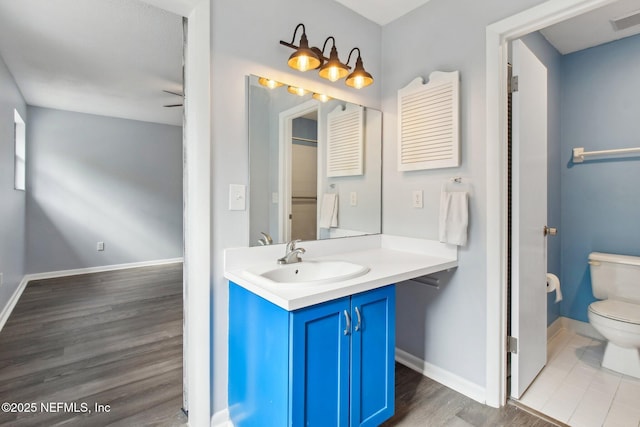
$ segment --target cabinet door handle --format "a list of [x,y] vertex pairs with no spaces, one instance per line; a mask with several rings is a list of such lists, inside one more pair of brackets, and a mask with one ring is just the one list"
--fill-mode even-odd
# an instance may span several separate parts
[[361,315],[359,310],[357,306],[356,305],[355,310],[357,316],[358,322],[356,326],[355,327],[355,331],[359,331],[361,328]]
[[344,310],[344,313],[346,325],[344,332],[344,335],[349,335],[349,332],[351,328],[351,320],[349,314],[347,310]]

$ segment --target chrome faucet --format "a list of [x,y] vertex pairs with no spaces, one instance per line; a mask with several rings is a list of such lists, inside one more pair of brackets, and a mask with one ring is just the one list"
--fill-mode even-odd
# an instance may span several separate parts
[[285,256],[277,260],[278,264],[290,264],[300,262],[303,260],[300,256],[306,252],[304,248],[296,248],[296,244],[302,240],[290,240],[286,245],[285,252]]
[[258,240],[258,244],[261,245],[269,245],[273,244],[273,240],[271,236],[267,233],[263,232],[259,232],[261,233],[263,237]]

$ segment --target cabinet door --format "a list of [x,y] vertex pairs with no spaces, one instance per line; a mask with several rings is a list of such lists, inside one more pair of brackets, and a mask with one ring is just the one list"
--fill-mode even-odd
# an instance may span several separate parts
[[348,426],[349,420],[349,353],[351,330],[348,319],[350,315],[350,298],[347,297],[292,312],[292,340],[291,347],[292,351],[291,394],[291,419],[290,426],[320,427],[335,426]]
[[388,286],[353,296],[351,301],[353,326],[351,356],[351,427],[360,426],[377,426],[394,414],[394,377],[395,329],[395,285]]

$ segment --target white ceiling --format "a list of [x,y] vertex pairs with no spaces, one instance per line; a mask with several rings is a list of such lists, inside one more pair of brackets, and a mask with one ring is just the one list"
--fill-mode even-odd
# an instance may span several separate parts
[[334,0],[351,9],[370,20],[382,26],[387,24],[406,14],[416,8],[428,2],[430,0]]
[[[26,101],[30,105],[152,122],[182,125],[182,108],[163,108],[165,104],[180,103],[180,97],[163,93],[162,89],[177,92],[182,91],[182,18],[150,4],[164,5],[169,0],[0,0],[0,54],[14,77]],[[563,54],[572,52],[640,33],[640,25],[616,33],[609,21],[640,9],[640,0],[621,0],[605,7],[542,30],[543,35]],[[430,0],[335,0],[380,25],[385,25]],[[171,4],[188,5],[191,0],[171,0]]]
[[640,33],[640,24],[624,30],[616,31],[610,21],[636,11],[640,12],[640,0],[619,0],[619,1],[541,30],[544,37],[562,54],[567,54],[630,36]]
[[[640,25],[617,32],[614,30],[610,20],[626,15],[632,12],[640,10],[640,0],[619,0],[619,1],[588,13],[541,30],[544,36],[561,54],[565,54],[581,50],[640,33]],[[414,9],[428,2],[430,0],[335,0],[370,20],[383,26],[393,21]]]
[[159,123],[182,125],[182,108],[163,108],[164,104],[181,103],[181,97],[164,93],[162,89],[178,92],[182,92],[182,18],[138,0],[0,0],[0,54],[11,72],[26,101],[30,105]]

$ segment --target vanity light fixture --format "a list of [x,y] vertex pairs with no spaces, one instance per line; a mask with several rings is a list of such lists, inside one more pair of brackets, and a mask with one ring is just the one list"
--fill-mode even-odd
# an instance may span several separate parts
[[357,46],[351,50],[348,57],[347,64],[350,62],[351,54],[356,50],[358,51],[358,55],[354,71],[346,78],[345,84],[351,87],[358,89],[371,85],[373,82],[373,76],[364,69],[362,60],[360,54],[360,50]]
[[318,93],[313,93],[312,97],[317,100],[323,102],[323,103],[328,101],[332,99],[332,98],[327,95]]
[[309,93],[310,92],[304,89],[304,88],[292,86],[288,86],[287,90],[288,90],[289,93],[300,96],[303,96]]
[[283,83],[278,82],[274,80],[263,77],[259,77],[258,80],[259,84],[260,84],[270,89],[274,89],[278,87],[283,86]]
[[[297,50],[289,57],[288,64],[290,67],[303,72],[312,69],[318,68],[322,64],[321,51],[319,56],[319,49],[309,47],[308,41],[304,24],[300,23],[295,27],[293,38],[291,43],[280,41],[280,43]],[[302,34],[300,40],[299,46],[294,45],[296,33],[301,26],[302,28]]]
[[328,61],[321,66],[319,70],[319,76],[334,82],[349,75],[349,68],[339,60],[337,49],[335,45],[335,38],[331,36],[325,40],[322,51],[323,53],[327,43],[330,38],[333,42],[333,43]]
[[[304,24],[300,23],[295,27],[293,38],[291,43],[280,40],[280,44],[296,50],[289,58],[288,65],[293,68],[300,71],[307,71],[311,69],[319,69],[319,76],[334,82],[347,76],[345,84],[349,86],[358,89],[371,85],[374,81],[372,76],[364,69],[360,51],[358,47],[353,48],[350,52],[347,62],[343,64],[339,59],[334,36],[330,36],[325,40],[322,51],[316,47],[309,47],[309,45]],[[349,75],[350,66],[348,65],[350,61],[351,55],[357,49],[358,54],[354,70]],[[326,47],[327,43],[331,38],[332,46],[328,59],[324,55],[324,51]],[[294,45],[297,32],[300,27],[302,27],[302,33],[299,46]]]

